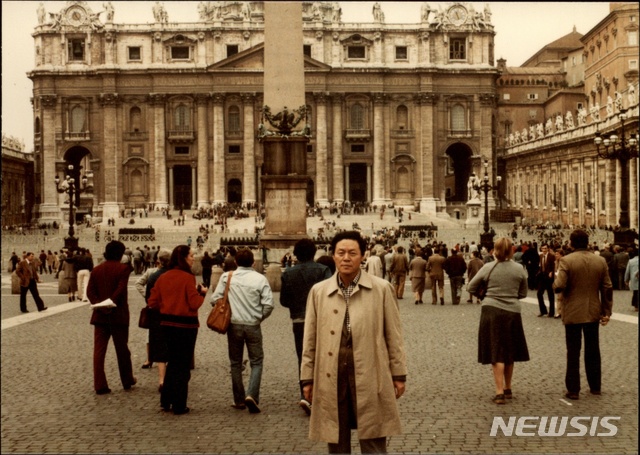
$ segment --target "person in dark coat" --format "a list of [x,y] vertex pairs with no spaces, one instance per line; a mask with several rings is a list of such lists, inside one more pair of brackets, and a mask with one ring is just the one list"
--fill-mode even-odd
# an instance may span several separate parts
[[128,280],[132,270],[131,266],[120,262],[125,250],[124,244],[118,241],[111,241],[106,245],[104,255],[105,261],[92,270],[87,288],[87,296],[92,304],[100,303],[107,299],[111,299],[115,304],[116,308],[98,308],[94,309],[90,322],[94,327],[94,352],[93,357],[94,379],[94,389],[98,395],[111,393],[106,377],[104,365],[109,340],[112,336],[116,353],[121,383],[126,391],[138,382],[132,371],[131,354],[128,346],[130,314],[128,302]]
[[213,256],[212,258],[206,250],[201,260],[202,272],[202,277],[204,285],[208,288],[210,284],[212,272],[212,268],[215,262]]
[[[293,253],[298,261],[296,265],[285,270],[282,275],[282,283],[280,297],[280,303],[289,310],[292,321],[295,346],[298,359],[298,374],[301,366],[307,298],[312,286],[317,283],[332,276],[330,269],[326,266],[313,261],[316,250],[316,244],[311,239],[302,239],[295,243]],[[304,397],[301,384],[300,387],[300,407],[309,415],[311,411],[311,404]]]
[[526,268],[528,275],[527,282],[529,290],[537,290],[537,276],[539,268],[540,259],[538,251],[537,243],[533,242],[522,255],[522,264]]

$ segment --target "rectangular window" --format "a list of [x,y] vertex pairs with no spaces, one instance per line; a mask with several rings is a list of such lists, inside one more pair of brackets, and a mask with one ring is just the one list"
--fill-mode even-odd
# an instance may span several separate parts
[[351,147],[351,152],[354,153],[364,153],[365,151],[365,145],[363,144],[352,144]]
[[348,49],[348,58],[351,59],[365,59],[366,57],[366,51],[365,46],[349,46]]
[[141,49],[138,45],[137,47],[128,47],[128,59],[131,61],[140,61],[141,59]]
[[227,52],[227,57],[229,57],[233,55],[238,54],[239,50],[239,49],[238,45],[228,45],[226,46]]
[[578,209],[579,207],[579,188],[577,183],[575,183],[574,186],[574,197],[575,199],[574,204],[574,208]]
[[631,46],[637,46],[638,44],[638,34],[637,30],[631,30],[633,31],[628,31],[628,45]]
[[408,51],[406,46],[396,46],[395,50],[396,52],[396,57],[395,55],[396,60],[407,60],[408,58]]
[[231,154],[240,154],[241,150],[241,146],[239,145],[229,145],[228,148],[228,153]]
[[175,149],[175,154],[178,155],[188,155],[189,153],[189,147],[187,146],[176,146]]
[[449,49],[450,53],[449,58],[451,60],[466,60],[466,40],[463,38],[452,38],[450,40]]
[[303,45],[303,54],[306,56],[311,57],[311,45]]
[[637,70],[638,68],[638,60],[629,60],[629,70]]
[[172,46],[171,49],[171,56],[172,60],[187,60],[191,57],[189,53],[190,49],[188,46]]
[[307,144],[306,148],[306,152],[309,153],[313,153],[313,146],[311,144]]
[[85,46],[84,39],[68,39],[68,53],[70,61],[84,61],[84,52]]
[[503,99],[506,100],[510,100],[510,94],[508,93],[504,93],[503,95]]
[[530,100],[537,100],[538,98],[538,94],[536,93],[531,93],[527,95],[527,98]]

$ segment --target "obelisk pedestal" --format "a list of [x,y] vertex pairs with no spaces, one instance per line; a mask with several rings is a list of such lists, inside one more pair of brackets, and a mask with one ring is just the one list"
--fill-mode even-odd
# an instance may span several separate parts
[[264,190],[266,214],[264,232],[260,239],[260,247],[267,248],[269,262],[279,261],[282,251],[293,247],[296,241],[308,237],[306,231],[306,197],[309,178],[306,167],[306,149],[310,132],[305,104],[304,59],[302,45],[302,7],[300,2],[265,2],[265,38],[264,107],[258,135],[264,149],[264,159],[262,185]]

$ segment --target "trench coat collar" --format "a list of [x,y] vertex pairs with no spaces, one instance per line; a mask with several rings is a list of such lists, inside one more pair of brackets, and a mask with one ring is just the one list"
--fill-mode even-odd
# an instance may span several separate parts
[[[354,290],[354,294],[360,287],[368,289],[372,289],[373,285],[373,281],[370,275],[366,271],[362,270],[360,272],[361,276]],[[327,296],[333,295],[335,293],[339,292],[339,286],[338,281],[339,279],[337,271],[335,275],[331,280],[331,285],[327,287]]]

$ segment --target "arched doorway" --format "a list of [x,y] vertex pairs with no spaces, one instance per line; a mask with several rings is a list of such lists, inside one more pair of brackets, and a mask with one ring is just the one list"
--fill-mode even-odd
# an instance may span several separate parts
[[[74,193],[75,219],[78,223],[83,222],[85,215],[91,215],[93,206],[93,173],[90,160],[91,156],[91,152],[86,148],[81,146],[74,146],[65,152],[64,157],[64,176],[68,175],[73,178],[76,183],[76,189],[80,190]],[[83,183],[83,177],[87,178],[85,187]],[[68,167],[73,165],[73,170]]]
[[238,179],[230,179],[228,183],[227,187],[228,203],[242,203],[242,182]]
[[307,184],[306,197],[306,203],[311,207],[313,207],[315,203],[314,182],[312,179],[309,179]]
[[445,185],[450,191],[447,196],[447,201],[456,202],[466,202],[468,199],[468,193],[467,184],[472,171],[471,157],[473,153],[469,147],[464,143],[458,142],[448,147],[446,154],[450,159],[445,176]]

